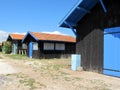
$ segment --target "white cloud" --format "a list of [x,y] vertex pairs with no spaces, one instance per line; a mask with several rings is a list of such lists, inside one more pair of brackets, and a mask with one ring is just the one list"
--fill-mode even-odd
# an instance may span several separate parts
[[[11,32],[7,32],[3,30],[0,30],[0,42],[5,41],[6,41],[7,38],[9,34],[14,32]],[[67,35],[65,34],[64,34],[58,31],[54,31],[52,32],[41,32],[43,33],[56,34],[63,35]],[[25,35],[27,33],[21,33],[15,32],[13,33],[15,34],[21,34]]]
[[5,41],[6,41],[7,37],[8,37],[9,33],[2,30],[0,30],[0,42]]
[[27,33],[20,33],[16,32],[12,34],[21,34],[25,35]]
[[[9,34],[11,33],[9,32],[5,32],[7,31],[0,30],[0,42],[6,41],[6,39],[7,39]],[[21,34],[25,35],[27,33],[20,33],[16,32],[13,34]]]
[[65,35],[67,34],[64,34],[58,31],[54,31],[52,32],[44,32],[42,33],[54,34]]

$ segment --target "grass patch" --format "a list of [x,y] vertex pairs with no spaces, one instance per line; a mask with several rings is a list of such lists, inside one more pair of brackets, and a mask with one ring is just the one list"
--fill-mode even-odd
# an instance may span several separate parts
[[72,80],[68,77],[64,77],[65,81],[70,81]]
[[8,74],[5,76],[9,76],[7,77],[12,76],[14,77],[15,76],[17,80],[18,78],[19,82],[19,83],[25,85],[23,86],[28,86],[29,88],[29,90],[33,90],[38,87],[36,87],[36,83],[35,79],[31,78],[30,78],[27,76],[21,73],[17,74]]
[[72,80],[79,81],[83,80],[83,78],[76,77]]
[[0,59],[3,59],[1,56]]
[[10,76],[14,74],[6,74],[6,76]]
[[37,83],[41,89],[42,87],[46,88],[46,85],[38,82]]
[[30,78],[31,79],[27,79],[29,80],[25,83],[28,83],[25,85],[31,86],[29,87],[34,88],[34,86],[35,80]]
[[46,88],[46,85],[42,84],[43,83],[38,82],[34,79],[33,78],[29,78],[29,77],[23,74],[19,74],[15,76],[18,78],[19,78],[19,83],[25,85],[23,86],[27,86],[31,89],[28,90],[32,90],[40,88]]
[[102,90],[110,90],[108,85],[103,81],[98,79],[92,79],[94,80],[89,80],[90,82],[91,83],[97,86],[93,87],[94,89],[99,90],[97,89]]
[[39,88],[46,88],[46,85],[39,82],[36,82],[35,79],[30,78],[27,78],[19,80],[20,83],[26,86],[29,86],[31,88],[28,90],[33,90]]
[[53,80],[58,80],[59,78],[58,77],[54,77]]
[[19,80],[20,83],[26,85],[24,86],[29,86],[30,88],[30,90],[32,90],[36,88],[34,84],[37,82],[33,79],[31,78],[27,79],[25,79]]
[[62,76],[69,75],[71,74],[64,72],[60,71],[60,73]]
[[5,53],[5,56],[10,58],[13,59],[21,60],[25,60],[30,59],[25,55],[12,55],[8,54],[6,55]]
[[57,65],[53,65],[53,68],[56,70],[61,70],[59,69],[63,67],[63,66],[59,64],[55,64]]

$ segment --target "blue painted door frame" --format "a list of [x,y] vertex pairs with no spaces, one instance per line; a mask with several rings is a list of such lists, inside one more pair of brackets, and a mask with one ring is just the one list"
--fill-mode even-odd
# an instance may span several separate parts
[[111,28],[103,30],[105,31],[104,34],[104,64],[103,69],[104,67],[103,73],[109,75],[120,77],[120,27],[115,27],[117,28]]
[[13,53],[14,55],[17,54],[17,43],[14,43],[13,46]]
[[29,57],[32,58],[33,52],[33,42],[30,42],[29,45]]

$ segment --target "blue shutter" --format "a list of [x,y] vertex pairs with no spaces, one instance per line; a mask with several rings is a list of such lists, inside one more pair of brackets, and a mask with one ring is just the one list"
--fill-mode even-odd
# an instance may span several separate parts
[[104,34],[104,66],[103,69],[104,67],[103,73],[109,75],[120,77],[120,28],[113,28],[109,29],[105,29],[105,33],[107,34]]
[[31,41],[29,44],[29,57],[32,58],[33,50],[33,43]]

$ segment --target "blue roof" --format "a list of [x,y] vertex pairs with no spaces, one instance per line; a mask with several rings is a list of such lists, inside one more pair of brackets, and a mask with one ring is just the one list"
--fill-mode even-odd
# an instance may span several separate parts
[[99,0],[79,0],[77,4],[76,3],[75,7],[73,7],[70,11],[63,19],[59,24],[60,28],[61,27],[71,28],[66,24],[68,23],[74,28],[75,28],[78,22],[88,13],[90,13],[90,10],[96,5]]

